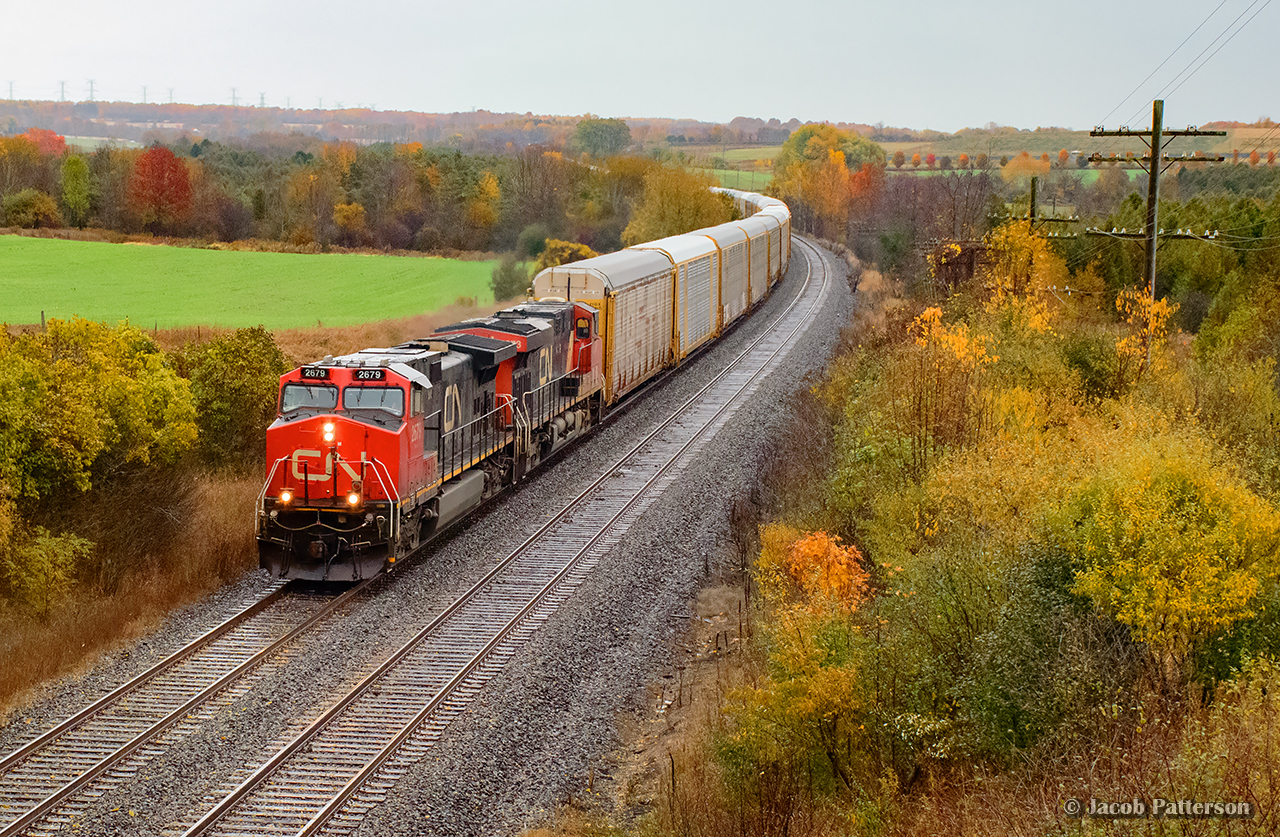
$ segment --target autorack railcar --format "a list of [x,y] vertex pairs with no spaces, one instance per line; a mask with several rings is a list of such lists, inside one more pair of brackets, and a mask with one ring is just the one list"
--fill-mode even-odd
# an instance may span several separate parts
[[274,576],[348,582],[381,573],[506,486],[520,480],[554,451],[584,434],[609,407],[714,340],[758,303],[784,274],[790,251],[790,216],[784,203],[763,196],[725,190],[748,218],[542,271],[533,280],[534,301],[439,329],[434,334],[388,348],[375,348],[302,366],[281,377],[278,417],[267,431],[267,475],[258,499],[257,530],[260,564]]

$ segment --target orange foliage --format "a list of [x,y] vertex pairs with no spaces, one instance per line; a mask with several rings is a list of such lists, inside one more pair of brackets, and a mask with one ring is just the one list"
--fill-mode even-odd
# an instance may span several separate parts
[[50,130],[32,127],[23,135],[34,144],[42,155],[60,157],[66,152],[66,143],[64,137]]
[[793,580],[803,589],[812,602],[829,601],[848,609],[854,609],[866,595],[868,576],[862,565],[862,555],[855,546],[841,547],[839,538],[818,530],[801,537],[790,546],[786,561],[788,571]]

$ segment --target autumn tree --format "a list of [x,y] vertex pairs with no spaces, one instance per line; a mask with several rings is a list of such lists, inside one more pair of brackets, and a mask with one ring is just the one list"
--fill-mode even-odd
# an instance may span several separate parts
[[361,204],[353,202],[335,204],[333,211],[333,222],[338,231],[339,239],[344,246],[354,246],[358,245],[366,227],[366,210]]
[[89,168],[83,157],[74,154],[66,157],[62,167],[62,178],[63,184],[62,199],[68,213],[68,217],[72,224],[80,228],[85,226],[90,208],[90,177]]
[[625,121],[617,118],[602,119],[598,118],[587,118],[580,121],[574,130],[573,143],[575,147],[594,157],[602,157],[616,155],[625,150],[631,144],[631,132]]
[[934,153],[929,153],[926,157],[925,161],[928,168],[931,169],[935,167],[936,161],[936,157]]
[[899,170],[904,165],[906,160],[905,155],[901,150],[895,152],[892,159],[893,165]]
[[987,169],[989,165],[989,156],[985,153],[979,153],[975,159],[975,167],[981,170]]
[[1259,165],[1261,158],[1259,153],[1256,149],[1250,153],[1249,158],[1248,157],[1250,166],[1255,167]]
[[36,188],[40,185],[42,161],[37,145],[25,136],[0,137],[0,196],[12,194],[27,188]]
[[727,222],[732,216],[732,204],[727,195],[709,191],[717,183],[711,176],[666,166],[653,169],[644,179],[644,196],[631,221],[622,232],[622,240],[628,246]]
[[51,130],[33,127],[28,129],[25,135],[36,147],[40,154],[52,157],[61,157],[66,151],[67,147],[64,137]]
[[29,229],[34,228],[55,228],[63,226],[56,202],[48,195],[35,189],[26,189],[18,193],[4,197],[2,205],[4,223],[9,226]]
[[911,164],[913,167],[918,169],[922,161],[920,153],[914,153],[911,159]]
[[1068,163],[1070,158],[1070,154],[1066,148],[1059,150],[1058,157],[1058,163],[1060,167],[1065,167]]
[[964,170],[969,168],[970,163],[970,159],[967,153],[961,153],[958,159],[958,165],[960,169]]
[[192,191],[187,165],[169,149],[157,144],[146,150],[138,159],[129,182],[129,205],[139,224],[154,234],[169,232],[186,217],[191,203]]
[[1029,153],[1024,151],[1004,165],[1001,174],[1005,180],[1012,182],[1027,178],[1046,174],[1050,167],[1047,155],[1041,159],[1032,158]]

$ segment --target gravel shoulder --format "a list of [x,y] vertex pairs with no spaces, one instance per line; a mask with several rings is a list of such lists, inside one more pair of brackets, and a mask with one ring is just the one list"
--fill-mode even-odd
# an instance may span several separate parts
[[[651,684],[672,666],[683,649],[676,648],[700,591],[710,578],[734,563],[727,518],[734,498],[754,485],[758,456],[788,418],[788,397],[825,366],[847,320],[852,296],[836,258],[827,258],[837,280],[829,303],[790,354],[608,557],[597,566],[592,576],[491,683],[430,753],[399,781],[384,804],[370,813],[357,833],[362,836],[511,834],[544,821],[566,798],[610,791],[610,754],[620,745],[623,722],[653,713]],[[804,260],[795,257],[784,290],[745,328],[646,399],[646,407],[627,415],[625,425],[657,419],[659,402],[666,405],[692,394],[790,299],[803,278]]]
[[[729,559],[728,510],[735,496],[752,487],[758,455],[787,418],[789,395],[825,364],[846,320],[852,296],[837,259],[827,258],[835,280],[827,306],[785,359],[587,580],[480,695],[437,745],[395,785],[382,805],[370,812],[358,831],[361,835],[509,834],[541,819],[570,794],[582,792],[589,775],[606,775],[605,756],[619,744],[619,719],[651,710],[648,684],[675,659],[673,639],[685,626],[699,588]],[[535,530],[679,404],[689,398],[771,322],[799,289],[806,269],[797,244],[788,279],[755,315],[697,360],[651,388],[636,402],[540,473],[399,571],[375,596],[349,608],[342,619],[210,704],[159,745],[114,774],[114,788],[76,817],[79,833],[176,834],[258,764]],[[161,628],[128,649],[104,658],[84,675],[49,683],[0,730],[0,751],[8,751],[220,622],[262,593],[267,579],[256,571],[166,620]]]

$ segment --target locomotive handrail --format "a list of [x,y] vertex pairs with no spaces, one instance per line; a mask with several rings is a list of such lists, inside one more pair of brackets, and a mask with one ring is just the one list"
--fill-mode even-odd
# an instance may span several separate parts
[[[518,411],[511,395],[497,394],[495,407],[483,415],[475,418],[466,424],[441,434],[438,444],[437,457],[440,481],[444,480],[462,471],[507,443],[506,434],[519,423],[513,421],[509,426],[501,414],[510,408],[514,419]],[[474,431],[475,426],[483,423],[482,433],[478,434]],[[480,449],[475,444],[477,434],[481,437]],[[446,464],[446,440],[450,449]],[[465,447],[459,459],[459,447]],[[473,456],[478,450],[482,451],[479,456]],[[496,416],[499,422],[491,421]],[[463,440],[461,446],[456,440]],[[488,427],[492,424],[501,426]]]
[[267,490],[268,490],[281,463],[291,458],[290,456],[286,456],[280,458],[275,461],[270,472],[267,477],[257,498],[258,507],[261,508],[263,502],[264,502]]

